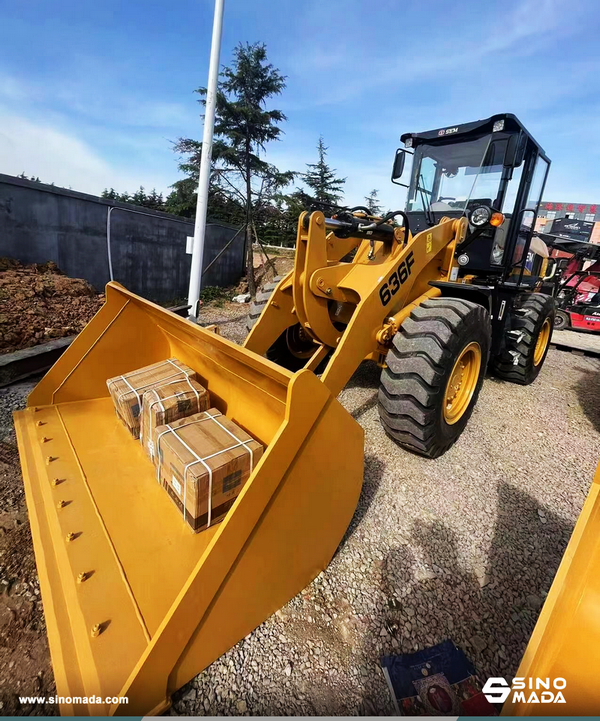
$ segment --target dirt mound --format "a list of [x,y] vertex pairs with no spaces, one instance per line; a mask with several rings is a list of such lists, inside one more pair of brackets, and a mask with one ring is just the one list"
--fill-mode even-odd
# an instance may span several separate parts
[[52,261],[42,264],[24,265],[13,259],[0,258],[0,354],[36,345],[50,339],[73,335],[79,333],[104,302],[104,295],[96,293],[93,287],[83,279],[68,278]]

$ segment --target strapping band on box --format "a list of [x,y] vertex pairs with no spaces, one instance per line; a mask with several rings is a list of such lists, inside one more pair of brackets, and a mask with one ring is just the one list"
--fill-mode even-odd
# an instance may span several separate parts
[[[141,405],[141,397],[139,391],[144,389],[157,383],[154,381],[141,386],[137,389],[133,387],[125,375],[118,376],[118,378],[124,381],[131,391],[135,394],[141,414],[142,403]],[[174,363],[171,359],[167,359],[164,363],[170,363],[173,367],[177,369],[177,373],[168,376],[161,380],[166,380],[182,374],[189,380],[189,375],[186,370],[181,368]],[[130,377],[140,373],[146,372],[148,368],[144,368],[137,371],[128,373],[127,376]],[[127,390],[119,394],[117,401],[120,402],[123,396],[127,394]]]
[[[223,415],[219,412],[216,416],[206,415],[203,419],[198,419],[174,428],[167,424],[167,430],[160,433],[157,439],[157,455],[159,459],[157,466],[157,479],[160,483],[160,441],[163,435],[169,433],[173,433],[182,444],[196,459],[185,466],[183,476],[184,484],[183,511],[184,521],[187,520],[187,510],[186,506],[187,492],[187,474],[190,467],[200,463],[207,469],[209,478],[207,528],[211,526],[212,514],[212,470],[206,461],[226,452],[242,446],[248,451],[250,458],[250,475],[253,471],[253,453],[251,449],[248,445],[248,441],[243,441],[238,438],[228,429],[216,419]],[[237,443],[234,445],[220,450],[202,458],[178,435],[177,431],[184,427],[205,421],[211,419],[231,436]]]
[[[151,412],[153,407],[158,403],[163,414],[167,412],[162,402],[175,398],[176,398],[184,393],[183,391],[174,394],[161,399],[158,395],[158,387],[149,392],[156,394],[156,400],[151,402],[148,409],[150,414],[150,428],[149,430],[151,439],[152,437],[152,417]],[[198,390],[193,387],[189,376],[186,372],[185,382],[186,381],[196,396],[198,411],[200,407],[200,398]],[[163,385],[172,385],[185,381],[182,379],[178,379],[165,384]],[[144,440],[140,432],[140,443],[143,445]],[[163,388],[162,384],[159,388]]]

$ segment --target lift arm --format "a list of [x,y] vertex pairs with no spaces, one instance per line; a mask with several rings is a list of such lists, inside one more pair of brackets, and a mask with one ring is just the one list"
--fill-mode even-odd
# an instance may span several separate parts
[[[383,364],[392,338],[402,321],[417,304],[441,293],[428,284],[433,280],[448,280],[451,270],[455,246],[466,236],[467,220],[442,218],[439,224],[407,238],[403,228],[395,228],[388,241],[378,240],[371,244],[367,239],[354,237],[339,240],[331,230],[330,221],[319,211],[309,215],[303,213],[299,223],[294,271],[280,282],[260,318],[246,340],[245,347],[263,355],[285,329],[299,323],[307,334],[318,344],[316,348],[324,347],[333,352],[322,375],[322,380],[334,396],[338,394],[364,359],[371,359]],[[353,262],[344,262],[340,260],[350,249],[358,246]]]

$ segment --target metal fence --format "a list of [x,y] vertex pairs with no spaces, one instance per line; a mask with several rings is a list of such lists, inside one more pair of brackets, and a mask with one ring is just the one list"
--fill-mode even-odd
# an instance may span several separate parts
[[[152,300],[163,302],[187,296],[191,260],[187,238],[193,236],[194,226],[193,222],[171,215],[61,188],[0,174],[0,256],[11,257],[26,263],[42,263],[52,260],[69,276],[84,278],[99,290],[112,278],[134,292]],[[230,243],[238,229],[221,223],[208,223],[203,267],[208,269],[203,278],[203,286],[226,286],[235,284],[244,271],[244,239],[242,233]]]

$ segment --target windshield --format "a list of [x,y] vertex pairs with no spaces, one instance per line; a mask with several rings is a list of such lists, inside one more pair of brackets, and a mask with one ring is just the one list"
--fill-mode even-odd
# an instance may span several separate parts
[[464,211],[468,200],[476,200],[478,205],[484,204],[496,207],[499,203],[498,195],[503,168],[507,139],[488,135],[477,139],[445,145],[419,145],[415,150],[412,176],[407,205],[407,211],[426,211],[429,205],[430,211]]

